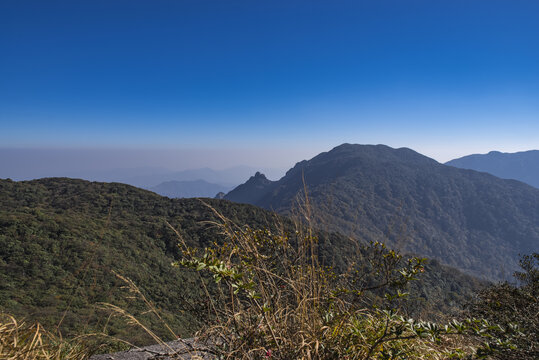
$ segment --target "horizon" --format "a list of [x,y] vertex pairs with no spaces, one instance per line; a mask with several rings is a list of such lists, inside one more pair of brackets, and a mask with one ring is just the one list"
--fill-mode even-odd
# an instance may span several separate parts
[[[479,2],[384,1],[376,2],[245,2],[192,1],[174,2],[120,1],[67,2],[5,1],[0,4],[0,99],[0,164],[5,178],[10,164],[23,172],[35,167],[59,169],[66,165],[106,169],[151,166],[182,170],[206,167],[221,169],[237,166],[285,169],[343,143],[376,144],[409,148],[443,163],[462,156],[493,151],[514,152],[539,149],[539,39],[538,3],[524,0]],[[9,160],[7,154],[20,156]],[[31,151],[42,154],[29,157]]]
[[[311,159],[322,152],[326,152],[343,144],[339,144],[331,148],[323,150],[304,158],[290,159],[290,164],[286,166],[278,166],[270,161],[275,166],[261,165],[254,163],[232,163],[223,165],[223,159],[231,158],[231,153],[214,152],[205,150],[198,153],[203,157],[192,159],[193,154],[198,152],[191,150],[169,149],[107,149],[15,148],[0,148],[0,178],[9,178],[16,181],[37,179],[47,177],[72,177],[98,181],[107,181],[136,179],[146,176],[171,174],[194,170],[203,170],[222,171],[237,170],[239,176],[244,175],[252,176],[255,172],[260,171],[272,180],[277,180],[281,177],[298,162]],[[478,155],[485,155],[491,152],[499,152],[503,154],[512,154],[539,150],[535,148],[521,151],[507,152],[492,150],[486,153],[477,153],[467,154],[463,156]],[[188,157],[190,165],[176,166],[182,163],[179,157]],[[453,158],[443,162],[430,157],[442,164],[459,158]],[[400,147],[410,149],[428,157],[427,155],[408,147]],[[225,181],[222,183],[231,185],[235,181]],[[384,144],[356,144],[360,145],[388,145]],[[266,153],[268,159],[273,160],[270,154]],[[222,158],[215,158],[215,154],[219,154]],[[252,158],[252,152],[247,154]],[[253,154],[259,159],[259,154]]]

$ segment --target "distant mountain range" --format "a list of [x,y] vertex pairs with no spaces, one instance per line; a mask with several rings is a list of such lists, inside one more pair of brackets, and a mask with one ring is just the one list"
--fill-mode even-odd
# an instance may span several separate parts
[[[169,171],[164,173],[144,174],[137,176],[121,177],[116,177],[115,181],[147,189],[150,189],[164,182],[175,181],[193,181],[202,180],[206,182],[231,188],[239,184],[248,179],[250,175],[254,173],[257,169],[247,166],[239,166],[220,170],[208,168],[193,169],[178,171]],[[276,169],[267,169],[274,178],[278,178],[282,172]]]
[[521,181],[533,186],[539,189],[539,150],[532,150],[514,153],[504,153],[496,151],[492,151],[487,154],[473,154],[449,161],[446,165],[489,173],[498,177],[506,179],[513,179]]
[[[200,168],[175,171],[161,167],[120,168],[104,170],[70,171],[60,170],[42,171],[33,172],[27,169],[23,169],[13,173],[5,169],[0,169],[4,177],[14,180],[32,180],[40,178],[57,177],[65,176],[65,177],[82,179],[92,181],[122,183],[153,191],[161,195],[173,198],[206,197],[214,197],[219,193],[226,193],[249,178],[257,169],[247,166],[237,166],[229,168],[217,170],[209,168]],[[285,171],[277,169],[268,168],[263,171],[269,172],[269,176],[273,178],[280,178]]]
[[[58,177],[78,178],[91,181],[123,183],[146,189],[150,189],[165,182],[174,181],[193,181],[202,180],[209,183],[231,188],[246,181],[254,172],[260,169],[248,166],[236,166],[224,169],[200,168],[182,170],[178,171],[160,167],[147,166],[143,167],[98,169],[75,167],[70,168],[69,163],[63,167],[57,164],[48,168],[39,167],[35,166],[38,161],[35,154],[26,156],[23,163],[16,163],[16,157],[8,151],[0,149],[0,178],[9,178],[17,181],[32,180],[41,178]],[[284,169],[270,168],[262,169],[271,179],[279,179],[284,173]]]
[[230,186],[225,186],[211,183],[198,179],[200,180],[188,181],[167,181],[148,189],[158,194],[171,198],[207,197],[214,198],[219,193],[224,193],[230,191],[232,187]]
[[[200,179],[208,182],[225,186],[236,186],[244,182],[257,170],[263,170],[267,176],[274,180],[284,176],[285,168],[255,168],[245,164],[229,165],[235,158],[231,155],[226,162],[221,162],[216,159],[229,156],[220,152],[211,156],[208,151],[202,156],[200,151],[192,150],[164,149],[160,150],[142,149],[74,149],[60,148],[56,149],[46,148],[18,148],[0,147],[0,178],[9,178],[17,181],[53,177],[79,178],[91,181],[110,182],[119,182],[147,189],[167,181],[194,181]],[[212,167],[196,167],[199,161],[207,161],[211,159]],[[183,166],[182,170],[178,170],[175,166]]]
[[224,199],[260,206],[284,214],[294,214],[297,203],[304,202],[304,180],[315,222],[327,230],[336,231],[364,240],[380,240],[400,249],[439,259],[443,262],[484,278],[495,279],[509,278],[518,265],[518,254],[539,250],[539,190],[518,181],[501,179],[488,174],[447,166],[407,148],[394,149],[384,145],[359,145],[343,144],[310,160],[299,162],[278,181],[270,181],[259,173],[227,194]]

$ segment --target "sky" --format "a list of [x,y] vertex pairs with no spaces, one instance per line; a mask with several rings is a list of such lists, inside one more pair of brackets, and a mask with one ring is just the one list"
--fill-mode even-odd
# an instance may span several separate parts
[[293,164],[344,143],[385,144],[394,147],[408,147],[442,162],[472,153],[486,153],[492,150],[512,152],[539,148],[539,2],[535,0],[472,0],[280,1],[276,0],[216,1],[195,0],[57,1],[1,0],[0,5],[0,168],[4,169],[0,176],[9,177],[9,167],[41,166],[60,169],[69,166],[65,156],[75,157],[74,163],[102,168],[152,166],[179,169],[208,166],[216,168],[244,165],[287,169]]

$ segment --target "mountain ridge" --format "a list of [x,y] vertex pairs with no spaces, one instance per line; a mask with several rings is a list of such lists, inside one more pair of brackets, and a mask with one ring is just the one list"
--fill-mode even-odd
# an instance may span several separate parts
[[469,169],[489,173],[498,177],[506,179],[512,179],[521,181],[539,189],[539,150],[529,150],[513,153],[507,153],[496,151],[491,151],[486,154],[473,154],[449,161],[444,164],[465,169]]

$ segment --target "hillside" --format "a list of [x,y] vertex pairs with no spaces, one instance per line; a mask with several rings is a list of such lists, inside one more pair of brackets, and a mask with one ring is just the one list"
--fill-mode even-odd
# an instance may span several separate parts
[[257,205],[284,214],[292,213],[303,193],[305,180],[316,220],[325,230],[336,231],[358,238],[384,241],[396,248],[438,259],[443,262],[484,278],[497,279],[508,278],[517,267],[518,254],[537,251],[539,246],[539,190],[517,181],[499,179],[491,175],[443,165],[410,149],[395,149],[382,145],[359,145],[343,144],[310,160],[297,163],[283,178],[275,182],[264,181],[261,187],[260,176],[252,178],[226,195],[224,199]]
[[514,153],[504,153],[496,151],[492,151],[487,154],[473,154],[449,161],[446,165],[489,173],[498,177],[506,179],[513,179],[521,181],[539,189],[539,150],[531,150]]
[[[66,335],[100,329],[107,323],[107,333],[141,344],[154,342],[141,330],[127,328],[124,322],[96,309],[95,304],[102,302],[114,303],[153,324],[165,335],[162,324],[144,314],[147,308],[139,302],[131,300],[121,281],[114,276],[113,271],[131,278],[157,307],[165,319],[179,335],[191,335],[203,322],[207,304],[200,301],[202,294],[201,279],[193,273],[172,268],[171,262],[178,257],[177,237],[164,221],[176,227],[189,245],[199,248],[209,246],[220,239],[217,229],[206,221],[217,221],[215,213],[198,199],[168,199],[148,191],[117,183],[99,183],[63,178],[50,178],[26,182],[0,181],[0,308],[4,311],[31,319],[37,319],[49,327],[61,323],[60,330]],[[479,282],[452,269],[446,268],[434,261],[429,264],[422,280],[414,285],[418,291],[413,311],[423,314],[441,311],[448,313],[455,309],[481,286]],[[206,203],[239,224],[248,224],[255,228],[272,227],[277,215],[253,206],[237,204],[223,200],[204,199]],[[334,265],[337,270],[346,268],[346,256],[354,253],[355,245],[348,239],[337,234],[319,233],[319,252],[323,265]],[[284,228],[295,229],[290,221],[280,218]]]
[[[147,309],[142,303],[128,301],[129,294],[122,288],[125,284],[114,276],[113,271],[131,278],[162,311],[164,316],[181,335],[190,334],[200,326],[193,307],[201,293],[198,279],[191,274],[181,272],[171,267],[171,262],[179,256],[177,236],[166,226],[166,221],[179,229],[189,244],[198,247],[208,246],[219,237],[216,230],[202,221],[218,220],[211,210],[198,200],[172,200],[144,190],[118,183],[98,183],[62,178],[50,178],[26,182],[0,181],[0,307],[3,311],[36,319],[47,325],[56,325],[61,321],[60,329],[66,334],[92,329],[100,329],[108,321],[105,313],[96,311],[94,305],[100,302],[115,303],[138,315]],[[208,198],[207,202],[232,219],[255,226],[267,226],[273,215],[257,208],[224,202],[217,203]],[[123,321],[113,318],[108,324],[109,332],[136,341],[149,342],[144,332],[127,330]]]
[[202,180],[195,180],[191,181],[169,181],[161,183],[149,189],[150,190],[158,194],[171,198],[182,198],[203,197],[212,198],[220,192],[225,192],[230,191],[231,187],[215,184]]

